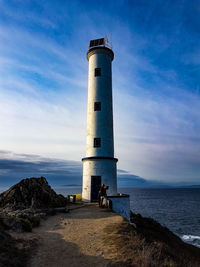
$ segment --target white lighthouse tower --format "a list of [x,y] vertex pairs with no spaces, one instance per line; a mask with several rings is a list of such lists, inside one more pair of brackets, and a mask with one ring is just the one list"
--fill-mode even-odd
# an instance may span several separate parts
[[106,195],[117,195],[116,164],[118,160],[114,156],[113,120],[112,88],[112,62],[114,58],[114,54],[112,50],[108,45],[108,41],[104,38],[90,41],[89,48],[87,54],[87,59],[89,63],[88,90],[88,101],[87,124],[86,156],[86,157],[82,159],[83,163],[83,174],[82,195],[82,199],[86,201],[96,201],[98,197],[98,192],[102,183],[110,187]]

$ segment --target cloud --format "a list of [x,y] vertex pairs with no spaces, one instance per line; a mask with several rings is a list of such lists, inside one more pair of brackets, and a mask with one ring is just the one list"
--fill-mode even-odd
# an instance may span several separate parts
[[[56,158],[40,157],[42,156],[31,154],[23,154],[15,153],[8,151],[0,150],[0,189],[7,188],[18,182],[24,178],[35,177],[39,177],[43,176],[47,178],[48,182],[55,187],[72,186],[82,186],[82,163],[77,161],[64,160]],[[160,188],[172,186],[189,186],[193,184],[199,185],[199,182],[187,181],[180,181],[178,182],[169,180],[164,182],[160,180],[148,180],[137,175],[132,174],[127,171],[122,169],[118,169],[117,180],[118,188],[123,187],[153,188]],[[167,167],[163,165],[161,169],[165,168]],[[173,170],[174,166],[171,166]]]
[[81,1],[64,1],[61,6],[59,1],[42,2],[38,1],[1,1],[0,54],[0,104],[1,108],[0,119],[0,131],[1,149],[15,151],[21,155],[34,153],[44,158],[51,157],[79,161],[85,152],[85,139],[87,96],[87,72],[88,64],[85,56],[89,40],[103,36],[112,32],[115,57],[113,64],[113,87],[116,155],[119,159],[118,168],[148,179],[167,180],[188,180],[199,181],[200,177],[199,162],[200,129],[199,60],[199,38],[198,34],[199,10],[197,2],[185,1],[183,6],[175,2],[150,1],[134,2],[126,1],[92,4]]
[[174,185],[170,183],[164,183],[161,181],[154,181],[156,180],[150,181],[145,179],[141,177],[131,174],[121,174],[119,175],[118,176],[118,188],[124,187],[129,188],[149,188],[157,188],[170,187]]
[[[117,120],[115,120],[116,152],[119,159],[120,168],[126,169],[141,176],[165,181],[182,180],[199,181],[200,177],[199,144],[200,127],[199,123],[200,119],[200,113],[198,107],[200,104],[200,98],[188,92],[183,94],[180,98],[171,96],[159,97],[150,96],[146,98],[136,95],[127,94],[118,92],[115,109]],[[117,110],[120,105],[121,111]],[[117,153],[121,154],[120,158]]]
[[129,172],[125,171],[127,170],[117,169],[117,173],[120,174],[127,174]]
[[[81,162],[42,157],[38,155],[20,154],[9,151],[0,150],[0,185],[6,186],[10,186],[23,178],[44,176],[51,184],[55,186],[70,185],[77,185],[81,186],[82,182],[82,164]],[[118,169],[118,186],[142,186],[148,184],[146,180],[140,177],[134,175],[128,174],[128,171]]]
[[5,186],[9,185],[10,186],[23,178],[45,176],[50,182],[50,183],[57,186],[62,185],[67,185],[74,184],[81,185],[82,173],[82,166],[81,162],[63,160],[54,158],[49,158],[41,157],[38,155],[21,154],[17,154],[7,151],[0,151],[0,184]]

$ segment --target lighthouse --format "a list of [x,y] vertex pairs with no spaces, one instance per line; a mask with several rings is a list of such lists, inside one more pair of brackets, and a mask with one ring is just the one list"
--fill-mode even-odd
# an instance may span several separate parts
[[117,182],[116,165],[118,160],[114,156],[114,146],[113,123],[113,112],[112,89],[112,62],[114,58],[114,54],[111,47],[110,47],[106,38],[100,38],[102,39],[90,40],[89,47],[87,53],[87,59],[89,63],[88,86],[88,98],[87,121],[86,146],[86,156],[82,159],[83,165],[82,199],[85,201],[97,201],[98,197],[98,192],[102,183],[109,187],[107,191],[107,196],[112,196],[117,195]]

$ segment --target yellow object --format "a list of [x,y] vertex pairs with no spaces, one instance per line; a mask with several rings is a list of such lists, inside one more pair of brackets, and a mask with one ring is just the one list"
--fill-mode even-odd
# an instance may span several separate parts
[[82,194],[75,194],[76,196],[76,201],[81,201],[82,199]]

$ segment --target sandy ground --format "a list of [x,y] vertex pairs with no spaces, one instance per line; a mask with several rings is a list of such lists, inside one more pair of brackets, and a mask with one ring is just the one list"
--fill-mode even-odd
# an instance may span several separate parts
[[[105,234],[103,230],[109,223],[119,223],[123,221],[122,217],[117,215],[114,213],[100,208],[95,204],[90,203],[80,208],[74,209],[66,214],[60,214],[50,217],[45,221],[43,221],[40,227],[34,229],[33,234],[38,240],[38,245],[36,250],[32,255],[30,262],[27,266],[36,267],[41,267],[45,266],[52,267],[66,267],[70,266],[74,267],[78,266],[97,267],[106,266],[110,263],[113,256],[108,247],[103,244],[102,238]],[[78,207],[76,204],[74,207]]]

